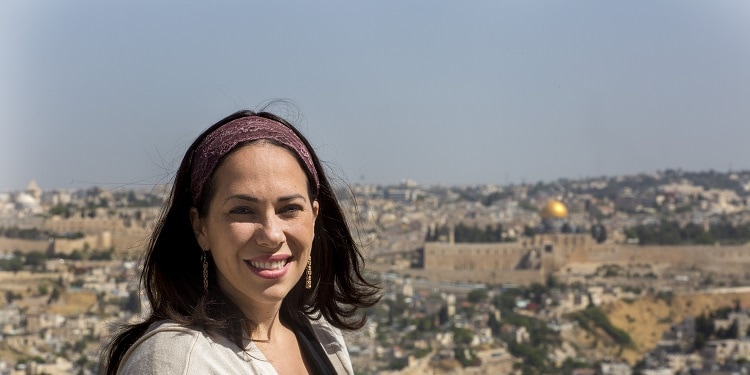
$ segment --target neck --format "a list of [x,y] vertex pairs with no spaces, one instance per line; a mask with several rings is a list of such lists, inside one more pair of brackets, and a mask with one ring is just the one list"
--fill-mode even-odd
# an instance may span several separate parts
[[249,333],[252,341],[269,341],[273,340],[274,336],[278,332],[281,325],[279,314],[280,305],[278,305],[273,307],[265,309],[260,309],[256,308],[251,311],[244,310],[245,315],[252,323],[254,325]]

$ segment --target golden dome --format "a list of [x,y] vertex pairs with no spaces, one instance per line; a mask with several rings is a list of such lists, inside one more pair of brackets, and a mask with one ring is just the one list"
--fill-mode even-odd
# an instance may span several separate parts
[[547,203],[542,209],[540,213],[541,217],[546,219],[551,218],[558,219],[567,217],[568,212],[564,204],[554,199],[550,199]]

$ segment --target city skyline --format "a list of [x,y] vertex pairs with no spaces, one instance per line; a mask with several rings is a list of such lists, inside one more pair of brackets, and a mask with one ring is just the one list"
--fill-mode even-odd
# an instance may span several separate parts
[[0,191],[24,188],[32,178],[43,188],[137,186],[168,182],[188,144],[206,127],[241,107],[255,109],[274,97],[292,101],[292,117],[336,175],[348,182],[391,184],[409,178],[423,184],[500,184],[653,172],[668,169],[728,171],[750,169],[745,143],[750,137],[750,107],[750,4],[739,1],[712,3],[689,1],[600,3],[595,1],[551,2],[479,2],[468,5],[443,2],[316,3],[232,4],[141,3],[137,5],[11,1],[0,4],[0,154]]

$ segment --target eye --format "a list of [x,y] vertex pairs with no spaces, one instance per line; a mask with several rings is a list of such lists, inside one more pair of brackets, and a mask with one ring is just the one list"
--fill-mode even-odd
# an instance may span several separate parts
[[282,215],[286,215],[290,216],[295,215],[300,212],[303,211],[303,207],[300,205],[295,204],[291,204],[291,205],[284,206],[280,211],[279,213]]
[[230,214],[244,215],[253,214],[254,212],[248,207],[242,206],[238,206],[240,207],[235,207],[230,210]]

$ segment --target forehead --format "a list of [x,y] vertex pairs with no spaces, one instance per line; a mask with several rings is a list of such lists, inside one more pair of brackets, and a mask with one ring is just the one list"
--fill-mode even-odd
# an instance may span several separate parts
[[239,147],[226,156],[216,170],[213,179],[213,185],[217,192],[221,190],[231,190],[261,187],[265,189],[273,188],[294,191],[300,190],[307,191],[308,187],[307,177],[301,165],[292,152],[285,148],[268,142],[253,142]]

